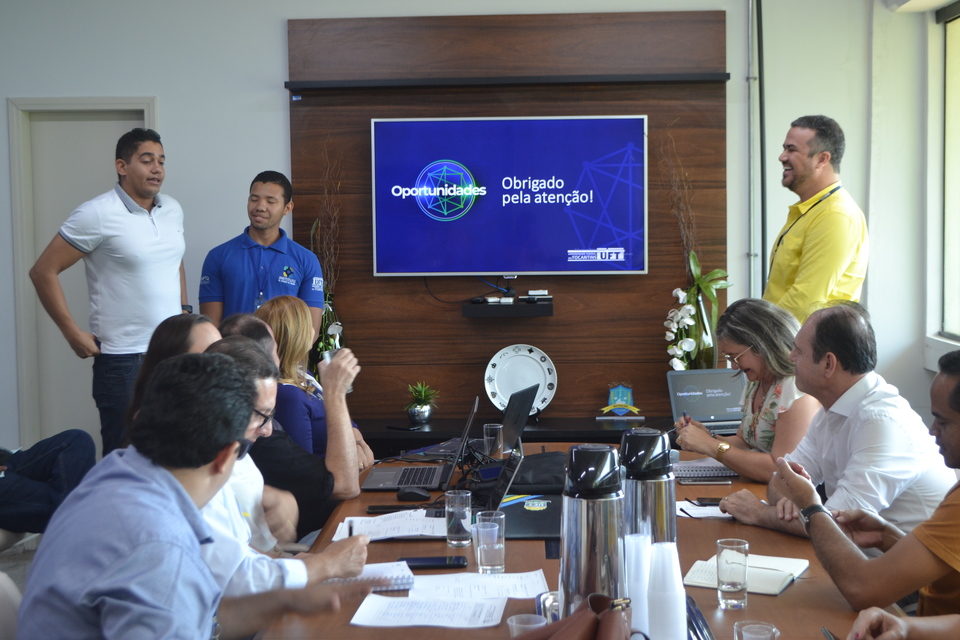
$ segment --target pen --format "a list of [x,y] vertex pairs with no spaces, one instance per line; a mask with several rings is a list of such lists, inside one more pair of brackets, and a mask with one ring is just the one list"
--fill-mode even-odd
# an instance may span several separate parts
[[353,537],[354,533],[353,521],[351,520],[352,521],[348,521],[348,537]]
[[684,410],[682,413],[682,419],[687,426],[691,423],[691,419],[688,415],[687,411]]

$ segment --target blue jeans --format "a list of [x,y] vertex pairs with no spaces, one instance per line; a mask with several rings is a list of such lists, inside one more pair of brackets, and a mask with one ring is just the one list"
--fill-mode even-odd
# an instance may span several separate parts
[[100,414],[101,432],[104,457],[112,450],[122,447],[125,433],[125,418],[133,388],[143,360],[143,354],[102,354],[94,357],[93,372],[93,397]]
[[7,468],[0,482],[0,527],[15,532],[43,532],[55,510],[95,463],[95,447],[93,439],[86,432],[79,430],[68,430],[42,441],[28,449],[14,453],[6,464]]

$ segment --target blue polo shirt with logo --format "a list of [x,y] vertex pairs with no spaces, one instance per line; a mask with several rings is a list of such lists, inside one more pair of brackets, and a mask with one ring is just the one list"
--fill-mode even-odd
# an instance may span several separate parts
[[280,295],[290,295],[302,299],[308,306],[322,309],[324,305],[323,279],[320,264],[315,254],[288,238],[285,232],[280,228],[280,238],[270,246],[262,246],[248,236],[248,226],[242,234],[211,250],[206,257],[202,269],[199,293],[199,303],[223,302],[223,319],[235,313],[252,313],[267,300]]

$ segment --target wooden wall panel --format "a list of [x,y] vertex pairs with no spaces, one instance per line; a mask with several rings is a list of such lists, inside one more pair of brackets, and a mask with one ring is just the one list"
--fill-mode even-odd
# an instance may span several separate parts
[[[288,26],[289,80],[295,82],[333,82],[348,83],[446,80],[457,84],[467,79],[501,80],[534,77],[544,80],[560,77],[725,73],[725,13],[719,12],[672,12],[485,16],[439,16],[396,18],[309,20],[291,20]],[[324,55],[315,55],[320,48]]]
[[[655,149],[660,140],[671,139],[693,188],[702,262],[710,268],[726,266],[725,84],[721,83],[584,83],[551,85],[339,88],[298,92],[291,104],[291,150],[295,193],[294,238],[309,246],[309,230],[318,207],[320,183],[317,162],[324,152],[342,160],[340,254],[340,271],[335,304],[345,327],[345,342],[357,352],[363,369],[350,400],[352,414],[359,419],[400,417],[408,382],[423,379],[439,388],[443,396],[441,415],[462,412],[476,394],[483,395],[482,379],[487,362],[498,350],[515,343],[529,343],[547,352],[557,366],[558,391],[546,413],[560,417],[589,416],[604,403],[608,383],[632,383],[638,405],[648,416],[669,414],[665,377],[668,366],[663,324],[675,287],[686,285],[678,228],[670,208]],[[554,316],[542,318],[463,318],[460,303],[490,290],[473,277],[373,278],[372,273],[370,118],[417,117],[617,115],[642,114],[649,116],[648,186],[648,275],[635,276],[524,276],[515,281],[516,290],[549,289],[554,298]],[[307,26],[291,23],[291,68],[307,69],[332,48],[342,58],[344,51],[316,35],[325,29],[313,29],[309,46],[292,35]],[[512,37],[511,21],[555,16],[510,16],[484,37]],[[376,39],[392,20],[355,21],[374,30]],[[712,70],[724,67],[721,47],[720,58],[705,66]],[[684,38],[669,40],[680,57]],[[355,55],[364,55],[359,38]],[[610,68],[626,64],[620,56]],[[696,24],[695,14],[682,13]]]

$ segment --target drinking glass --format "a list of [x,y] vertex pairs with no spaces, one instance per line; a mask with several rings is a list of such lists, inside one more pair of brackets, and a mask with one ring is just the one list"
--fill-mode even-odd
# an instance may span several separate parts
[[484,444],[484,453],[489,457],[499,459],[503,458],[503,432],[501,424],[483,424]]
[[747,541],[739,539],[721,539],[716,542],[717,553],[718,601],[721,609],[741,609],[747,606],[747,564],[749,545]]
[[447,543],[449,547],[465,547],[471,544],[471,521],[472,517],[471,502],[471,492],[466,490],[450,490],[445,493],[445,504]]
[[473,541],[479,573],[503,573],[505,569],[505,514],[500,511],[484,511],[477,514],[476,522],[473,526]]
[[518,636],[533,630],[547,625],[547,617],[535,614],[518,614],[508,618],[507,622],[511,639]]
[[734,636],[735,640],[777,640],[780,634],[779,630],[773,625],[767,622],[747,620],[736,622],[734,626]]

